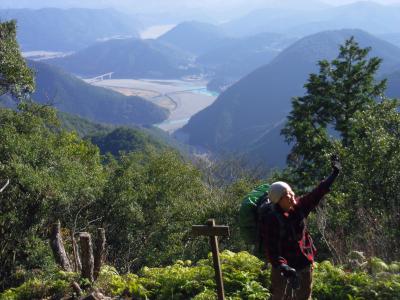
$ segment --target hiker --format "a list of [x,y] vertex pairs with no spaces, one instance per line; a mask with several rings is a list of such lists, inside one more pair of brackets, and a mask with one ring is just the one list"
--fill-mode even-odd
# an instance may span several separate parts
[[276,182],[271,185],[268,194],[268,196],[272,204],[272,209],[260,218],[260,232],[267,259],[272,265],[271,282],[272,300],[285,299],[284,297],[291,294],[294,300],[304,300],[311,299],[313,263],[316,250],[310,235],[307,230],[305,220],[311,211],[317,206],[324,195],[330,191],[330,187],[340,172],[341,166],[336,156],[332,156],[331,160],[333,172],[328,178],[324,180],[313,190],[309,193],[300,197],[296,197],[290,186],[284,182]]

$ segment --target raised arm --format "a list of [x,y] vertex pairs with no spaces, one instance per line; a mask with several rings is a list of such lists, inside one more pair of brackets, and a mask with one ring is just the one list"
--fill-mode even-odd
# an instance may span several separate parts
[[319,183],[319,185],[310,192],[299,198],[297,208],[302,210],[306,217],[310,212],[310,211],[316,207],[319,203],[325,194],[329,192],[331,186],[339,174],[341,170],[341,165],[337,156],[338,155],[332,155],[331,158],[332,173],[324,180]]

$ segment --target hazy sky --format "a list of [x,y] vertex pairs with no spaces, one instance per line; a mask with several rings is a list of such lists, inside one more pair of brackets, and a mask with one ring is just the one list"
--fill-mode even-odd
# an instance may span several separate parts
[[[254,10],[268,6],[278,6],[287,8],[307,10],[313,10],[325,7],[329,5],[341,5],[358,1],[352,0],[0,0],[0,8],[31,8],[54,7],[66,8],[75,7],[102,8],[114,8],[130,14],[139,14],[149,16],[153,19],[149,22],[159,19],[161,24],[167,24],[194,19],[209,22],[221,22],[240,17]],[[393,4],[400,5],[400,0],[373,0],[381,4]]]
[[[160,7],[170,6],[199,7],[228,6],[241,6],[239,5],[258,6],[267,3],[303,2],[306,3],[311,1],[304,1],[298,0],[296,1],[290,0],[215,0],[137,0],[0,0],[0,7],[19,8],[24,7],[31,7],[29,8],[50,6],[57,7],[75,6],[78,7],[86,6],[95,7],[136,7],[140,10],[140,7],[148,7],[150,6],[155,8]],[[333,5],[339,5],[353,2],[357,2],[354,0],[319,0],[322,2]],[[374,0],[373,2],[384,4],[400,4],[400,0]]]

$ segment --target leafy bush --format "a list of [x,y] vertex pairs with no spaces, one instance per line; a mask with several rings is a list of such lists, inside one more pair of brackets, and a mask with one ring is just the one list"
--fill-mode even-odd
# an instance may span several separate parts
[[[170,266],[154,268],[143,267],[137,275],[131,273],[120,275],[114,267],[108,266],[103,267],[99,277],[93,287],[106,295],[114,297],[132,297],[136,299],[162,300],[175,299],[215,300],[216,296],[216,288],[212,258],[210,253],[207,259],[203,259],[194,264],[190,260],[185,261],[179,260]],[[328,261],[315,263],[314,276],[313,298],[319,300],[368,299],[388,300],[399,299],[400,291],[400,273],[381,272],[374,274],[363,271],[348,272],[342,267],[335,266]],[[263,269],[264,262],[246,252],[234,253],[225,249],[220,256],[222,266],[226,298],[232,300],[252,299],[250,300],[267,299],[270,295],[270,271]],[[49,277],[49,275],[31,279],[24,283],[20,287],[8,290],[0,295],[1,300],[46,298],[58,299],[64,295],[73,295],[70,285],[73,280],[78,281],[75,273],[58,272]]]
[[72,295],[73,293],[71,286],[71,282],[77,279],[77,274],[73,273],[58,271],[51,275],[53,276],[47,278],[43,275],[37,278],[30,279],[17,288],[12,288],[5,291],[4,293],[0,294],[0,300],[26,300],[50,298],[55,299],[59,299],[66,295]]

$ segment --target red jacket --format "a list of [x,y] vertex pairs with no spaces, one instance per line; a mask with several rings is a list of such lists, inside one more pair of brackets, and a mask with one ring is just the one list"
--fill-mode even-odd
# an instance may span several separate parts
[[325,194],[329,192],[329,188],[333,180],[325,180],[320,183],[313,191],[303,196],[296,198],[297,202],[293,210],[285,213],[278,204],[273,204],[273,212],[271,212],[261,219],[260,230],[261,237],[265,254],[269,262],[275,267],[277,267],[282,264],[286,264],[296,269],[301,269],[311,264],[314,260],[314,256],[316,252],[312,239],[306,228],[305,220],[309,214],[319,203]]

